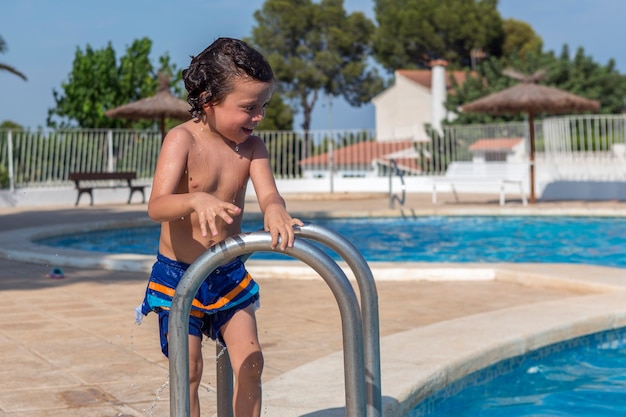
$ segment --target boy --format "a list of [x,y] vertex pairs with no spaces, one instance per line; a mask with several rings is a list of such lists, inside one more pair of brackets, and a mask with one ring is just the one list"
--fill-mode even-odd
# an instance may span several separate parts
[[[172,129],[165,137],[156,167],[148,209],[149,217],[161,223],[159,249],[142,306],[143,315],[155,310],[159,316],[162,352],[167,356],[167,340],[169,309],[174,290],[189,265],[210,247],[230,236],[241,233],[241,223],[247,184],[251,178],[264,218],[264,228],[271,234],[272,248],[292,246],[294,239],[293,225],[304,225],[301,221],[290,216],[277,189],[264,143],[259,137],[252,135],[254,129],[262,120],[273,90],[273,71],[262,55],[242,41],[228,38],[220,38],[192,60],[183,76],[193,119]],[[258,299],[258,286],[247,273],[242,262],[238,258],[214,271],[202,284],[193,302],[190,318],[189,352],[190,364],[190,416],[200,417],[198,393],[203,367],[201,347],[202,333],[227,345],[236,383],[233,402],[235,417],[259,416],[261,407],[261,376],[263,360],[257,334],[255,309]]]

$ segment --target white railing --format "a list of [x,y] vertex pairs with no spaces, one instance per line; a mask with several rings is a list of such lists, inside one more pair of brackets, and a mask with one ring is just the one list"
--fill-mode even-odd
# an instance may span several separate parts
[[550,118],[543,121],[543,126],[545,142],[545,151],[538,163],[543,163],[549,169],[553,180],[595,181],[626,181],[626,144],[625,125],[626,119],[621,115],[591,115],[586,116]]
[[[275,176],[280,180],[321,179],[333,190],[333,182],[345,179],[359,179],[388,178],[394,160],[404,177],[432,177],[444,174],[449,164],[454,161],[497,162],[527,161],[528,149],[528,124],[523,122],[482,125],[444,126],[442,136],[433,136],[429,141],[395,140],[376,141],[373,130],[337,130],[256,132],[266,142]],[[21,131],[0,129],[0,188],[7,189],[69,185],[68,173],[74,171],[136,171],[140,182],[150,183],[162,141],[158,131],[116,130],[93,130]],[[535,124],[537,166],[551,178],[579,180],[624,180],[624,162],[626,158],[626,144],[624,118],[620,115],[601,115],[597,116],[571,116],[546,119]]]
[[68,174],[73,171],[94,172],[136,171],[139,179],[143,181],[149,181],[153,173],[160,145],[160,137],[159,132],[123,130],[82,130],[39,131],[35,132],[8,130],[0,130],[0,182],[4,188],[19,188],[63,185],[68,183]]

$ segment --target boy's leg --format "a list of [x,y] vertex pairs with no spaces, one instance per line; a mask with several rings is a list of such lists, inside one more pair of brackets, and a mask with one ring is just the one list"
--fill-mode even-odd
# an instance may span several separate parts
[[189,335],[188,341],[189,345],[189,365],[190,387],[190,417],[200,417],[199,388],[203,371],[203,359],[201,347],[201,338],[194,335]]
[[227,347],[235,378],[235,382],[233,403],[234,413],[236,417],[260,416],[261,404],[261,376],[263,368],[263,358],[258,338],[256,321],[253,304],[244,309],[237,311],[226,324],[221,327],[220,331]]

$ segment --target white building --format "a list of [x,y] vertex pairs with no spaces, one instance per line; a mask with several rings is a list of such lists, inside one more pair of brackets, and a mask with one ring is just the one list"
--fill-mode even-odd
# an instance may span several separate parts
[[376,130],[377,141],[398,140],[429,141],[431,136],[427,134],[427,125],[439,131],[442,120],[454,120],[456,114],[446,111],[445,106],[447,95],[453,88],[451,77],[460,85],[466,80],[466,71],[455,71],[449,72],[445,70],[447,63],[442,60],[432,61],[432,70],[395,70],[395,81],[393,85],[372,99],[375,108]]

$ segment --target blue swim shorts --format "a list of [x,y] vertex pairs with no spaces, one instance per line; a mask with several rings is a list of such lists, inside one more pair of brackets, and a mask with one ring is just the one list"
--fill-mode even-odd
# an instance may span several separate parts
[[[259,295],[259,287],[246,270],[242,261],[238,258],[214,270],[202,283],[192,302],[192,307],[190,313],[189,334],[202,338],[203,334],[225,345],[219,329],[238,311],[244,309],[253,303],[258,305]],[[171,304],[177,286],[190,264],[169,259],[159,253],[151,274],[141,308],[141,313],[145,315],[152,311],[156,312],[159,316],[160,338],[161,348],[164,355],[168,357],[168,344],[167,337]]]

